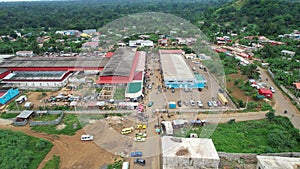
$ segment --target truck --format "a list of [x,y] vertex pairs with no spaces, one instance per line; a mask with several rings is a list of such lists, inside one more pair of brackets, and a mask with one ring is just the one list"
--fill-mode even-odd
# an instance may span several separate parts
[[168,105],[169,109],[175,109],[176,107],[176,102],[169,102]]

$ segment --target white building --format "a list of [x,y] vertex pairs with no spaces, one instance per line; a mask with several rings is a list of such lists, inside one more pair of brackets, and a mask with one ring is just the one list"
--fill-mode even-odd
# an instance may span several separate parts
[[24,57],[32,57],[33,55],[33,51],[17,51],[16,54],[17,56]]
[[191,69],[184,60],[183,58],[183,54],[181,50],[161,50],[159,51],[164,80],[165,86],[166,86],[170,88],[187,88],[190,86],[194,86],[195,84],[195,78],[193,73]]
[[287,157],[271,156],[257,156],[257,160],[258,160],[256,169],[296,169],[300,168],[300,158]]
[[281,53],[282,55],[287,56],[294,57],[296,53],[292,51],[286,50],[282,50]]
[[201,138],[179,138],[167,136],[161,137],[162,145],[162,151],[163,169],[217,169],[220,161],[220,159],[213,143],[211,139]]
[[133,41],[129,41],[129,46],[132,47],[153,47],[154,46],[153,41],[147,40],[135,40]]

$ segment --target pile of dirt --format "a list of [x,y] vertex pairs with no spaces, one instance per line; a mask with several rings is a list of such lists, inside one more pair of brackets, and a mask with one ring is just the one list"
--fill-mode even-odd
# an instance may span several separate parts
[[60,124],[56,126],[56,130],[61,130],[65,128],[66,126],[67,125],[63,123],[61,124]]
[[189,154],[190,154],[188,149],[186,148],[179,148],[181,149],[177,151],[176,154],[178,156],[185,156]]

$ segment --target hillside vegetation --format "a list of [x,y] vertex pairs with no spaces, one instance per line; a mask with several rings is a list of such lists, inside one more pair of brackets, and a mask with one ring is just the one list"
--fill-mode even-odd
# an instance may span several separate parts
[[202,26],[202,30],[205,32],[231,32],[239,33],[242,27],[246,28],[245,32],[250,34],[273,35],[283,34],[291,31],[295,29],[299,29],[300,23],[300,1],[282,0],[235,0],[219,8],[212,8],[204,12],[203,17],[204,24]]

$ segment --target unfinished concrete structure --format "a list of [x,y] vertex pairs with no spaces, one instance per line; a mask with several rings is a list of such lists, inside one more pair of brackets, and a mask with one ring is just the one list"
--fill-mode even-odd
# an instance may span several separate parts
[[271,156],[257,156],[257,161],[258,159],[257,165],[257,169],[296,169],[300,168],[300,158],[291,157],[287,157]]
[[211,139],[201,138],[180,138],[168,136],[162,137],[162,153],[163,169],[214,169],[218,168],[220,160],[214,145]]

